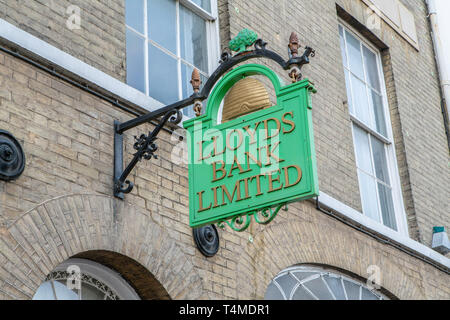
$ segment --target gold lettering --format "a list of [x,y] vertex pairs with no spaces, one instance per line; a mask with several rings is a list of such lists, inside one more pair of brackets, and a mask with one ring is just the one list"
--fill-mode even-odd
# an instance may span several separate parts
[[212,204],[210,204],[208,208],[204,208],[203,205],[203,193],[206,191],[202,191],[197,193],[199,197],[199,209],[198,211],[199,213],[211,209]]
[[[242,145],[243,141],[243,135],[241,131],[241,130],[236,129],[231,131],[230,131],[228,135],[227,136],[226,141],[226,145],[229,150],[234,151],[236,150]],[[237,132],[239,137],[239,142],[237,146],[233,148],[231,145],[230,141],[231,139],[231,135],[234,133],[232,132]]]
[[283,188],[283,183],[281,183],[280,187],[279,187],[276,189],[273,188],[273,182],[277,182],[280,183],[280,176],[282,175],[278,175],[278,178],[276,179],[273,178],[274,173],[281,173],[281,171],[279,168],[278,170],[268,173],[269,179],[269,189],[268,193],[274,192],[279,190]]
[[251,159],[254,163],[255,163],[261,168],[262,168],[262,164],[260,160],[256,159],[258,158],[256,157],[252,154],[249,152],[244,153],[247,155],[248,171],[251,171],[250,166],[250,157]]
[[213,208],[215,208],[219,207],[217,197],[217,190],[219,187],[220,186],[212,188],[214,197],[214,204]]
[[[302,177],[302,171],[300,167],[296,165],[291,165],[293,166],[290,166],[283,168],[285,177],[285,188],[289,188],[294,186],[298,184],[301,181]],[[293,183],[291,184],[289,181],[289,175],[288,171],[291,167],[292,168],[296,169],[297,175],[297,180]]]
[[214,153],[213,157],[215,157],[219,155],[221,155],[225,153],[226,147],[224,147],[223,152],[222,150],[219,154],[217,148],[218,148],[217,143],[217,139],[221,137],[217,136],[214,136],[212,139],[213,141]]
[[247,126],[243,128],[249,134],[250,138],[250,145],[256,143],[255,134],[257,129],[261,123],[262,122],[258,122],[255,124],[255,128],[252,133],[251,129],[250,131],[250,126]]
[[226,205],[225,200],[225,194],[227,197],[231,204],[232,203],[236,193],[237,191],[237,200],[235,201],[240,201],[244,199],[241,199],[240,184],[241,180],[240,180],[236,182],[232,195],[231,196],[226,186],[224,185],[222,185],[222,206],[225,205]]
[[265,175],[257,175],[250,178],[250,182],[251,181],[254,179],[256,180],[257,186],[257,192],[256,196],[260,196],[264,194],[261,191],[261,184],[260,179],[261,177],[265,177]]
[[278,158],[278,156],[274,154],[274,152],[278,147],[281,143],[281,141],[278,141],[272,148],[272,145],[269,145],[265,147],[261,147],[261,149],[265,148],[266,149],[267,157],[267,162],[264,166],[268,166],[272,164],[271,160],[272,158],[276,160],[277,162],[278,163],[286,161],[283,159]]
[[282,122],[291,126],[291,129],[288,131],[287,132],[285,128],[283,128],[283,134],[287,134],[293,132],[296,126],[294,122],[286,119],[286,115],[290,114],[292,118],[294,118],[293,111],[285,113],[282,117]]
[[202,142],[198,142],[199,148],[199,161],[202,161],[207,159],[210,158],[210,154],[208,157],[204,158],[203,155],[203,143],[206,141],[200,141]]
[[251,196],[249,194],[249,184],[248,182],[250,178],[246,178],[242,180],[240,180],[244,182],[245,188],[245,193],[246,197],[243,200],[251,198]]
[[[213,181],[211,182],[216,182],[221,180],[225,178],[227,174],[226,170],[224,169],[225,167],[225,162],[221,160],[220,160],[218,161],[217,161],[212,164],[213,168]],[[217,178],[217,172],[220,171],[222,172],[222,176],[219,178]],[[217,168],[217,164],[220,163],[221,163],[221,166],[218,170]]]
[[[236,154],[234,157],[234,161],[231,167],[228,177],[233,177],[233,171],[237,169],[239,169],[239,174],[242,174],[251,171],[251,170],[244,171],[244,170],[238,161]],[[235,165],[236,163],[236,167]]]
[[[275,137],[279,135],[281,127],[280,121],[276,118],[270,118],[263,121],[264,123],[265,130],[266,136],[265,140],[267,140]],[[269,135],[269,121],[275,121],[277,126],[277,131],[274,135],[270,136]]]

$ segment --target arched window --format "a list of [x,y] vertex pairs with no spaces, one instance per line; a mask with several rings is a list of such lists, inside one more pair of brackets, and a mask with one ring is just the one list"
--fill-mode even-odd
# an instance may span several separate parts
[[280,273],[272,280],[267,289],[265,297],[266,300],[382,300],[387,298],[375,290],[370,288],[363,282],[338,273],[333,270],[327,270],[322,268],[305,266],[296,266],[285,270]]
[[48,275],[44,283],[39,287],[32,300],[136,300],[140,299],[132,287],[116,272],[102,265],[89,260],[81,259],[70,259],[60,265],[52,272]]

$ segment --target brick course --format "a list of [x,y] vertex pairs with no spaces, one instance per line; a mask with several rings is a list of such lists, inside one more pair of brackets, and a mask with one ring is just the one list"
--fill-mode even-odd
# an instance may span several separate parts
[[[0,245],[1,273],[0,291],[6,299],[29,299],[49,272],[60,263],[73,256],[95,260],[122,271],[122,275],[136,287],[141,295],[150,299],[170,297],[174,299],[263,299],[268,282],[280,271],[291,266],[301,264],[315,264],[332,266],[363,278],[368,276],[367,268],[373,264],[381,269],[381,284],[385,293],[393,298],[406,299],[449,299],[450,287],[442,285],[450,280],[450,276],[415,258],[389,246],[384,245],[322,214],[314,214],[315,207],[309,202],[292,205],[288,213],[282,212],[276,222],[267,227],[252,226],[250,232],[242,234],[220,231],[222,248],[214,258],[206,259],[194,248],[189,228],[183,223],[180,231],[171,224],[162,227],[155,218],[160,212],[146,210],[122,201],[103,195],[73,194],[52,199],[27,212],[6,228],[0,228]],[[254,237],[252,243],[247,239],[250,233]],[[141,277],[131,270],[138,270]],[[188,237],[179,237],[185,233]]]
[[[48,273],[69,257],[86,255],[90,250],[115,252],[128,257],[151,272],[171,298],[212,299],[263,298],[268,283],[280,271],[293,265],[314,263],[345,269],[363,278],[367,278],[367,265],[376,264],[382,269],[384,288],[399,299],[450,299],[449,275],[401,251],[380,242],[320,213],[309,201],[293,204],[267,227],[251,226],[247,232],[219,231],[221,243],[219,254],[206,260],[195,247],[188,221],[188,192],[187,165],[173,162],[170,155],[176,143],[167,132],[160,132],[158,160],[141,162],[129,178],[137,184],[125,202],[112,199],[113,179],[113,120],[125,121],[131,119],[130,115],[11,56],[0,53],[0,128],[13,132],[24,148],[27,159],[26,171],[18,180],[10,183],[0,182],[0,298],[30,298]],[[313,114],[320,189],[357,210],[361,209],[349,114],[345,102],[346,96],[338,39],[336,4],[331,0],[266,3],[266,1],[219,1],[222,46],[226,46],[226,39],[246,26],[257,31],[275,52],[285,53],[290,31],[297,31],[302,44],[313,46],[319,53],[303,71],[312,80],[319,91],[313,98]],[[417,52],[384,24],[378,36],[390,47],[383,55],[397,157],[411,237],[430,246],[432,225],[445,225],[449,231],[448,199],[449,189],[448,154],[439,106],[439,91],[428,28],[423,3],[417,0],[415,12],[421,50]],[[8,2],[7,18],[47,41],[32,18],[43,21],[32,12],[29,16],[10,9],[23,1]],[[134,136],[151,129],[151,125],[145,125],[125,133],[125,158],[132,158]],[[339,5],[358,19],[363,9],[358,1],[338,1]],[[121,1],[108,1],[114,13],[124,9]],[[52,39],[51,43],[80,58],[62,44]],[[122,80],[122,73],[112,68],[109,73]],[[89,257],[104,263],[104,255],[98,254]],[[103,7],[99,14],[116,15]],[[286,72],[268,63],[287,79]],[[7,2],[0,0],[0,8],[5,8]],[[106,3],[99,2],[94,5],[107,7]],[[425,99],[429,102],[426,107],[420,104]],[[115,58],[105,57],[112,65]],[[99,69],[109,70],[107,63]],[[45,5],[36,0],[35,6]],[[72,35],[70,41],[79,41]]]
[[[382,20],[380,30],[375,29],[367,40],[376,37],[389,49],[382,50],[384,69],[398,166],[410,236],[431,247],[432,227],[440,224],[450,230],[449,200],[450,188],[449,154],[440,104],[439,84],[425,2],[417,0],[412,2],[404,2],[415,16],[420,50],[419,52]],[[243,28],[258,30],[258,36],[269,42],[270,49],[281,53],[286,52],[286,42],[291,31],[297,32],[302,45],[309,45],[316,49],[317,55],[303,73],[314,83],[319,92],[313,97],[313,114],[320,189],[361,212],[361,207],[348,106],[343,102],[347,101],[339,42],[337,4],[359,23],[364,25],[367,20],[366,6],[361,0],[329,1],[325,0],[312,2],[302,1],[280,1],[273,3],[259,1],[219,0],[219,7],[228,7],[228,14],[222,13],[221,28],[230,31],[222,31],[222,47],[226,47],[229,39],[227,35],[234,36]],[[288,82],[287,74],[281,71],[284,78]]]
[[[25,0],[0,0],[0,17],[10,23],[64,51],[108,74],[125,82],[126,77],[126,52],[125,29],[125,4],[123,0],[102,1],[60,0],[29,1]],[[66,24],[71,15],[68,11],[69,6],[76,6],[80,9],[81,29],[70,30]]]

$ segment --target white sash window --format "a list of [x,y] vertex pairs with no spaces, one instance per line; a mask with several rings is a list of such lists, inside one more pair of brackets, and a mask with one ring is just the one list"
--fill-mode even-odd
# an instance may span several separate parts
[[[219,53],[217,17],[217,7],[216,0],[126,0],[126,28],[127,50],[127,83],[135,88],[166,105],[188,97],[193,93],[190,82],[193,69],[198,68],[204,85],[209,75],[217,65]],[[183,113],[190,117],[195,116],[192,108],[186,108]]]
[[397,165],[393,143],[392,131],[387,104],[387,100],[380,55],[379,51],[361,39],[358,35],[342,25],[339,25],[339,29],[350,116],[351,117],[357,167],[362,205],[364,215],[379,222],[392,229],[407,234],[407,230]]

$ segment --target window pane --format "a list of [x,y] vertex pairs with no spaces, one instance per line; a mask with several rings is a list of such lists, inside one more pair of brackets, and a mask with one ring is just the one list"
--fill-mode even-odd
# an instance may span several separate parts
[[333,277],[329,276],[326,276],[324,277],[328,285],[332,291],[337,301],[338,300],[346,300],[346,299],[342,283],[340,278]]
[[361,81],[352,75],[351,76],[352,85],[353,93],[353,103],[354,113],[356,117],[370,127],[371,122],[370,121],[369,106],[367,94],[366,85]]
[[[181,64],[182,78],[182,89],[183,99],[190,97],[193,93],[193,89],[191,83],[190,83],[192,75],[193,68],[190,66],[183,63]],[[187,116],[191,117],[195,117],[195,113],[193,109],[193,106],[188,107],[183,109],[183,113]],[[202,85],[203,87],[209,78],[206,77],[202,74],[200,74],[200,78],[202,82],[201,87],[200,85],[200,90],[202,89]],[[207,99],[203,101],[203,111],[206,109],[207,101]]]
[[345,46],[344,34],[344,30],[343,30],[342,26],[339,26],[340,42],[341,48],[341,52],[343,60],[343,65],[347,67],[348,67],[347,60],[347,56]]
[[373,174],[373,169],[370,149],[368,137],[368,134],[357,126],[354,126],[355,145],[357,162],[357,166],[368,173]]
[[151,0],[147,1],[148,17],[148,26],[149,38],[174,53],[176,53],[176,42],[177,44],[176,36],[177,32],[176,27],[177,26],[176,19],[176,2],[173,0]]
[[372,136],[371,137],[372,147],[374,162],[375,170],[377,178],[389,185],[390,183],[386,155],[384,146],[385,146],[383,142]]
[[380,183],[378,183],[378,189],[380,194],[380,198],[381,210],[383,218],[383,222],[384,224],[392,229],[397,230],[397,227],[395,219],[395,214],[393,205],[392,192],[391,188],[387,187],[384,185]]
[[365,288],[362,288],[362,291],[361,300],[379,300],[379,298],[374,294],[372,292]]
[[321,277],[318,278],[313,280],[305,283],[304,285],[320,300],[333,300],[333,298],[329,290],[325,284]]
[[149,95],[155,99],[165,104],[173,103],[179,100],[178,87],[178,80],[177,73],[178,75],[177,61],[157,48],[150,44],[149,49]]
[[363,212],[365,215],[379,222],[381,222],[380,220],[378,206],[378,199],[375,179],[359,170],[358,170],[360,189],[362,202]]
[[191,2],[192,2],[203,8],[205,10],[209,12],[211,12],[211,1],[209,0],[191,0]]
[[82,299],[85,300],[104,300],[105,294],[96,288],[90,285],[86,284],[83,283],[82,288]]
[[266,292],[265,299],[266,300],[284,300],[284,298],[282,294],[276,285],[272,283],[270,283]]
[[386,122],[384,114],[384,109],[383,104],[382,97],[373,90],[370,90],[371,99],[370,99],[372,111],[374,115],[375,121],[375,127],[376,131],[384,136],[387,136]]
[[295,272],[293,273],[298,280],[298,281],[302,281],[312,276],[318,274],[315,272],[305,272],[299,271],[301,272]]
[[206,22],[201,18],[184,7],[180,5],[180,31],[181,53],[181,57],[201,70],[207,73],[208,69],[208,64],[206,34]]
[[283,290],[287,298],[289,299],[290,297],[291,292],[294,287],[298,282],[288,273],[284,275],[279,277],[275,280],[280,286]]
[[52,286],[51,281],[46,281],[48,282],[44,282],[38,289],[33,298],[33,300],[55,300],[55,298]]
[[365,47],[363,45],[363,50],[365,67],[367,78],[367,80],[371,86],[377,90],[379,93],[380,91],[380,82],[378,70],[377,66],[377,62],[376,55],[371,51]]
[[144,35],[144,0],[126,0],[126,4],[125,2],[126,8],[125,7],[126,14],[126,24]]
[[356,113],[354,111],[352,95],[351,88],[350,78],[350,74],[346,69],[345,71],[345,76],[347,95],[349,108],[349,112],[352,114]]
[[146,92],[145,87],[145,55],[144,50],[145,40],[139,36],[134,32],[127,29],[126,34],[127,65],[127,84],[137,89],[144,93]]
[[316,300],[301,286],[300,285],[294,294],[292,298],[292,300]]
[[352,282],[345,280],[344,279],[344,283],[348,299],[349,300],[360,300],[360,296],[359,292],[360,290],[360,286]]
[[68,288],[65,284],[61,283],[58,281],[53,281],[55,291],[57,299],[58,300],[79,300],[79,298],[78,294]]
[[360,42],[355,38],[347,32],[346,31],[346,36],[347,44],[349,59],[350,70],[361,79],[364,79],[364,73],[363,68],[362,57],[360,47]]

